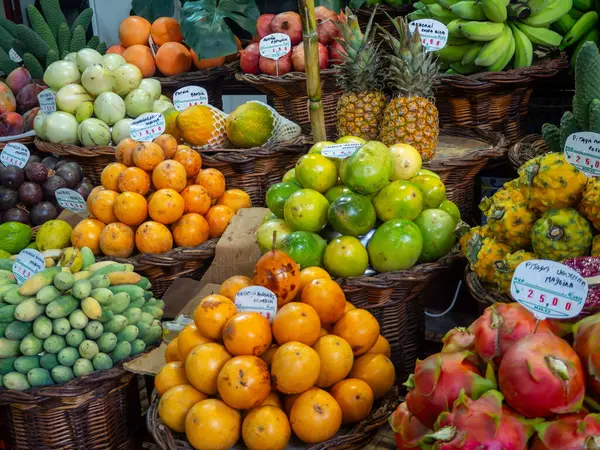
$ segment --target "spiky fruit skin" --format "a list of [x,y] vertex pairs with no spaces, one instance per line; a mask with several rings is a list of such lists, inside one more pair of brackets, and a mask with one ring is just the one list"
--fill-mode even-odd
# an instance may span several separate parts
[[473,398],[477,398],[487,391],[494,388],[494,382],[481,377],[478,367],[466,359],[472,354],[468,352],[461,352],[457,353],[440,353],[432,355],[422,361],[417,361],[415,372],[406,383],[410,390],[406,397],[407,407],[424,426],[432,428],[441,413],[448,410],[463,390],[468,395]]
[[562,153],[549,153],[532,159],[523,165],[519,170],[519,183],[520,189],[530,209],[534,209],[543,212],[553,209],[567,208],[576,205],[581,199],[587,180],[584,174],[566,161]]
[[577,354],[567,342],[552,333],[536,333],[525,337],[512,346],[505,354],[499,367],[498,376],[500,390],[504,395],[507,403],[519,413],[528,418],[546,417],[578,411],[581,407],[585,396],[585,377],[583,367]]
[[540,219],[536,221],[532,230],[532,244],[534,252],[541,259],[549,259],[555,261],[561,261],[565,259],[589,255],[590,253],[592,241],[592,230],[590,224],[576,210],[569,208],[550,210],[544,213]]
[[591,222],[596,229],[600,230],[600,182],[595,178],[590,178],[587,183],[584,192],[581,202],[579,205],[579,212],[587,219]]
[[592,243],[591,256],[600,256],[600,235],[598,235],[593,238]]
[[435,157],[439,134],[439,113],[432,101],[422,97],[396,97],[390,102],[385,110],[378,140],[389,146],[399,143],[408,144],[416,148],[425,162]]
[[461,252],[466,258],[467,254],[467,246],[468,242],[472,239],[474,235],[478,234],[482,238],[491,236],[488,225],[484,226],[479,226],[473,227],[462,236],[461,236],[459,240],[459,244],[461,249]]
[[469,260],[471,270],[475,272],[481,281],[485,283],[494,283],[495,263],[502,260],[511,251],[508,245],[501,243],[490,237],[486,237],[482,239],[480,235],[475,234],[471,240],[467,242],[467,259]]
[[580,413],[560,417],[556,420],[543,423],[535,426],[537,435],[531,447],[531,450],[584,450],[600,448],[600,414],[590,414]]
[[579,356],[584,367],[587,377],[587,388],[590,393],[600,398],[600,313],[586,318],[577,323],[573,328],[574,342],[573,347]]
[[390,426],[394,432],[398,450],[403,450],[420,449],[420,442],[427,434],[431,433],[432,430],[421,424],[417,418],[409,412],[406,402],[402,402],[389,419]]
[[344,93],[338,101],[337,112],[337,129],[339,137],[348,136],[360,137],[366,140],[375,140],[378,138],[380,121],[387,104],[387,99],[384,93],[380,91],[366,91],[362,92],[354,92]]
[[510,288],[513,276],[516,269],[519,264],[525,261],[537,259],[536,255],[525,250],[520,250],[516,252],[507,254],[503,260],[495,264],[495,273],[494,275],[495,281],[498,286],[498,290],[503,293],[510,296]]
[[[484,313],[469,327],[469,331],[475,336],[474,343],[475,352],[486,362],[494,360],[498,365],[508,350],[514,346],[518,341],[531,334],[535,330],[537,321],[532,313],[518,303],[497,303],[485,309]],[[538,324],[536,334],[552,333],[551,324],[546,319]]]

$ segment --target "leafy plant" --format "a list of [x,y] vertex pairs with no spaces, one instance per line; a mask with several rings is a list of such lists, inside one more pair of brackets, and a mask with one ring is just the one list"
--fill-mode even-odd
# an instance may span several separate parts
[[152,22],[161,17],[172,17],[174,13],[174,0],[132,0],[132,9],[136,15],[143,17],[152,23]]

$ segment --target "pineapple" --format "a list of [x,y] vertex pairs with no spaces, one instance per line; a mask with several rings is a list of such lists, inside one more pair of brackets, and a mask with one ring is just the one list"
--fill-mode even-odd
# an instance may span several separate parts
[[484,283],[494,283],[495,263],[504,259],[506,255],[510,252],[510,248],[505,244],[501,243],[490,237],[483,237],[476,233],[467,243],[467,258],[470,263],[470,267]]
[[569,208],[575,206],[581,199],[587,180],[584,174],[566,161],[562,153],[549,153],[534,158],[523,165],[519,170],[519,181],[520,189],[530,209],[534,209],[543,212],[553,209]]
[[433,89],[432,84],[438,76],[439,65],[433,53],[427,53],[422,45],[418,30],[411,36],[406,18],[398,17],[393,22],[400,36],[399,40],[385,30],[381,29],[384,38],[391,48],[391,53],[388,57],[389,66],[386,76],[388,83],[394,91],[394,97],[388,105],[383,116],[379,140],[389,146],[399,143],[410,144],[418,150],[424,161],[430,160],[434,157],[438,141],[439,131],[439,115],[433,100]]
[[515,270],[521,262],[537,259],[536,255],[530,252],[524,250],[520,250],[514,253],[507,254],[505,258],[501,261],[497,261],[495,264],[495,269],[494,278],[498,286],[498,290],[503,293],[510,296],[510,287]]
[[382,89],[382,83],[378,78],[382,68],[379,46],[374,43],[375,32],[372,16],[363,35],[356,16],[347,7],[346,11],[347,22],[336,22],[342,38],[337,41],[343,48],[344,52],[340,52],[343,59],[341,64],[337,66],[338,84],[345,90],[337,104],[337,130],[340,137],[347,136],[354,136],[369,140],[376,140],[379,134],[380,122],[387,103],[387,98]]
[[583,197],[579,206],[579,212],[591,222],[596,229],[600,230],[600,181],[596,178],[589,178],[584,191]]
[[542,216],[535,224],[532,231],[532,242],[534,253],[542,259],[548,259],[556,261],[561,261],[565,259],[570,258],[589,255],[592,243],[592,229],[589,223],[575,210],[571,208],[566,208],[562,209],[556,209],[545,212]]

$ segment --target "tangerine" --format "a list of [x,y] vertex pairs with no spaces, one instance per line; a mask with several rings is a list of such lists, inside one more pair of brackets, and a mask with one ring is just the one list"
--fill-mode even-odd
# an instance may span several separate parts
[[126,49],[127,48],[120,44],[116,44],[114,45],[113,45],[107,49],[106,54],[113,54],[111,53],[122,55],[122,54]]
[[128,226],[138,226],[146,220],[148,213],[148,206],[145,198],[140,194],[133,192],[124,192],[119,194],[114,203],[114,213],[118,220]]
[[159,47],[168,42],[183,42],[183,36],[181,32],[180,25],[178,21],[170,17],[162,17],[157,19],[152,23],[150,31],[153,42]]
[[221,57],[204,59],[199,59],[197,54],[191,49],[191,57],[194,65],[197,69],[202,70],[208,69],[210,68],[222,66],[225,62],[225,57]]
[[129,167],[123,171],[119,177],[118,182],[118,190],[121,192],[134,192],[141,195],[146,195],[150,189],[150,178],[147,172],[137,167]]
[[86,201],[86,204],[88,208],[88,210],[91,210],[91,205],[94,198],[97,193],[106,189],[102,186],[95,186],[91,191]]
[[199,345],[211,342],[211,340],[201,335],[198,330],[195,324],[189,324],[180,332],[177,338],[177,343],[180,357],[182,362],[186,362],[187,357],[194,348]]
[[150,78],[156,73],[156,67],[155,60],[151,50],[147,45],[135,44],[137,45],[128,46],[122,55],[127,62],[138,67],[144,78]]
[[351,346],[345,340],[337,336],[330,334],[319,338],[312,348],[319,354],[320,362],[320,373],[316,385],[322,388],[328,388],[347,377],[353,367],[354,357]]
[[210,196],[213,201],[216,201],[224,192],[226,188],[226,181],[224,176],[219,170],[212,168],[208,168],[200,171],[196,178],[196,183],[200,185],[206,189]]
[[223,205],[215,205],[209,209],[205,216],[209,226],[209,238],[217,238],[222,236],[229,224],[235,213],[231,208]]
[[281,409],[274,406],[261,406],[250,411],[243,421],[242,428],[242,437],[246,446],[249,450],[262,450],[266,449],[277,450],[283,450],[287,447],[291,434],[291,428],[287,416]]
[[293,394],[291,395],[286,395],[283,402],[283,409],[288,416],[290,415],[293,405],[297,399],[301,394]]
[[331,395],[322,389],[315,388],[307,391],[300,395],[294,403],[290,413],[290,422],[293,430],[297,437],[307,443],[317,443],[325,441],[333,437],[340,429],[342,422],[342,411],[339,405]]
[[102,231],[99,238],[99,245],[101,250],[104,255],[118,257],[127,258],[133,253],[135,246],[134,232],[130,227],[123,223],[119,222],[114,222],[107,225]]
[[298,291],[300,283],[300,269],[293,259],[283,252],[276,250],[271,250],[263,255],[256,264],[254,274],[254,281],[256,285],[266,287],[276,294],[278,301],[278,309],[293,300]]
[[157,165],[152,174],[152,181],[156,189],[172,189],[180,193],[187,186],[187,179],[185,169],[179,162],[172,160],[164,160]]
[[189,72],[192,65],[192,58],[189,50],[185,46],[178,42],[167,42],[160,47],[156,53],[156,65],[162,74],[163,73],[166,77],[177,75],[185,72]]
[[340,320],[334,324],[333,334],[341,337],[349,343],[353,350],[355,356],[363,355],[374,346],[379,336],[380,328],[378,321],[367,311],[363,309],[354,309],[344,314]]
[[335,323],[343,316],[346,305],[346,299],[343,291],[339,285],[334,280],[328,279],[316,279],[309,283],[303,290],[301,298],[301,302],[311,305],[316,311],[322,323],[327,324]]
[[388,358],[391,358],[391,346],[387,340],[384,336],[380,335],[377,340],[375,344],[366,354],[380,354],[384,355]]
[[173,248],[173,238],[168,228],[164,225],[158,222],[148,221],[138,227],[135,234],[135,243],[140,253],[159,254],[165,253],[169,251]]
[[164,224],[170,224],[176,222],[183,214],[185,208],[183,197],[176,191],[172,189],[160,189],[152,195],[148,205],[149,216],[155,221]]
[[189,385],[180,385],[169,389],[160,399],[158,407],[158,414],[162,421],[171,429],[178,432],[185,432],[185,419],[190,409],[197,403],[208,398],[206,395],[201,393]]
[[319,377],[320,363],[319,357],[316,351],[310,347],[299,342],[292,341],[284,344],[275,352],[272,360],[271,371],[272,381],[275,388],[280,392],[287,394],[299,394],[311,388],[315,383]]
[[123,164],[127,166],[133,166],[133,153],[139,143],[131,138],[126,138],[120,141],[115,150],[115,157],[116,161]]
[[329,334],[328,330],[324,328],[322,328],[320,329],[320,333],[319,337],[321,337]]
[[240,209],[245,208],[249,208],[252,206],[250,197],[245,191],[238,189],[229,189],[224,192],[222,196],[221,195],[217,201],[217,205],[224,205],[229,207],[236,212]]
[[309,305],[297,302],[290,302],[283,306],[277,313],[272,325],[273,335],[280,345],[292,341],[296,341],[311,346],[316,342],[319,337],[321,327],[319,317],[316,311]]
[[204,242],[208,239],[209,227],[204,217],[199,214],[193,213],[185,214],[171,226],[173,238],[176,246],[179,247],[196,247]]
[[184,364],[179,361],[175,362],[171,362],[166,364],[157,374],[154,381],[154,385],[158,395],[161,396],[173,387],[183,385],[189,385],[189,381],[186,375]]
[[229,278],[223,282],[220,288],[220,294],[228,298],[232,301],[235,301],[235,296],[240,290],[253,285],[253,280],[250,278],[245,276],[241,276],[233,276]]
[[101,174],[101,184],[105,189],[114,191],[118,191],[118,179],[120,175],[127,167],[127,166],[118,162],[108,164],[103,170]]
[[346,304],[344,312],[345,313],[352,310],[354,310],[357,308],[350,302],[346,301]]
[[162,148],[166,160],[167,159],[172,159],[172,158],[176,151],[178,146],[177,139],[173,136],[169,134],[162,134],[153,141]]
[[359,379],[354,378],[350,378],[340,381],[334,385],[330,392],[339,405],[342,411],[342,419],[344,424],[352,424],[360,422],[368,417],[372,409],[374,401],[374,396],[371,387],[365,382]]
[[245,355],[259,356],[263,353],[270,347],[272,340],[272,335],[270,323],[265,317],[258,313],[252,312],[243,312],[235,315],[227,322],[223,331],[223,340],[228,351],[235,356]]
[[238,409],[251,409],[261,404],[267,397],[271,391],[271,387],[269,371],[265,362],[257,356],[237,356],[226,362],[218,376],[218,389],[220,398],[231,407]]
[[240,437],[241,421],[241,416],[236,410],[230,407],[220,400],[212,399],[208,399],[200,402],[193,406],[186,417],[186,425],[185,427],[187,439],[194,449],[227,450],[231,448],[236,444]]
[[146,171],[152,171],[158,164],[164,160],[164,153],[162,149],[159,145],[152,142],[145,142],[139,144],[135,149],[132,156],[134,164],[138,167]]
[[200,171],[202,167],[202,159],[199,153],[188,146],[184,145],[179,145],[177,150],[172,159],[182,164],[185,169],[187,177],[196,177]]
[[355,360],[353,367],[350,373],[350,377],[359,379],[367,383],[373,391],[375,399],[379,399],[385,396],[393,386],[395,382],[395,369],[393,364],[385,355],[379,354],[366,354]]
[[[280,397],[277,392],[273,391],[271,391],[264,401],[258,406],[273,406],[278,408],[283,409],[283,404]],[[261,359],[263,359],[261,354]]]
[[151,28],[151,24],[144,18],[139,16],[129,16],[121,22],[118,33],[120,42],[124,47],[130,47],[137,44],[140,45],[148,45]]
[[92,215],[103,223],[107,224],[118,221],[114,213],[114,203],[119,194],[113,190],[99,190],[93,195],[89,209]]
[[167,363],[177,361],[181,361],[181,356],[180,358],[177,342],[177,337],[176,337],[168,343],[166,348],[165,355],[165,360]]
[[101,252],[99,243],[100,235],[106,225],[102,222],[96,219],[84,219],[74,227],[71,236],[71,241],[73,246],[79,249],[86,247],[90,248],[95,255],[97,255]]
[[308,284],[314,280],[323,278],[326,279],[331,279],[331,277],[325,269],[315,266],[304,268],[300,273],[300,287],[297,296],[300,298],[303,290]]
[[237,313],[237,309],[234,303],[229,298],[216,294],[204,297],[194,311],[194,321],[199,332],[204,336],[215,341],[221,339],[225,325],[229,319]]
[[218,376],[226,362],[230,360],[232,356],[223,345],[212,342],[207,342],[194,346],[185,362],[185,367],[190,383],[198,390],[208,395],[215,395],[218,391]]
[[259,356],[268,364],[266,365],[270,368],[272,364],[272,360],[275,353],[279,347],[279,346],[275,344],[270,347],[262,354]]

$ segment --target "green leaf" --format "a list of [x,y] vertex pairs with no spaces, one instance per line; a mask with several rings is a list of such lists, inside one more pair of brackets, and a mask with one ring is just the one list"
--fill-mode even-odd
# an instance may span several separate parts
[[161,17],[172,17],[174,14],[174,0],[132,0],[132,9],[135,13],[137,15],[145,18],[152,23],[152,22]]
[[315,6],[323,6],[338,13],[340,12],[343,5],[343,4],[342,0],[315,0]]
[[365,0],[350,0],[349,7],[352,9],[357,9],[362,7],[365,2]]
[[252,35],[256,34],[256,21],[260,14],[259,10],[254,0],[199,0],[195,1],[187,1],[183,4],[181,27],[185,42],[194,50],[200,59],[216,58],[229,55],[237,52],[237,45],[234,34],[224,19],[230,19]]

